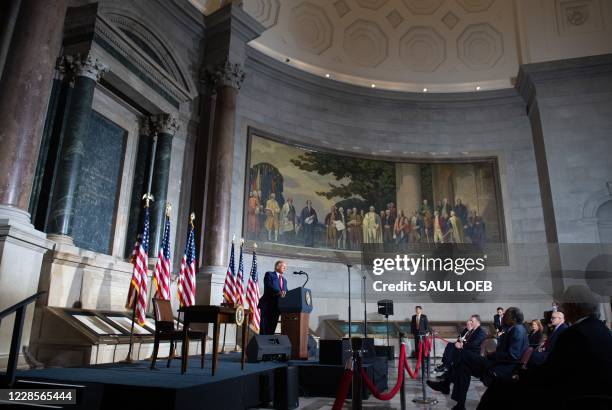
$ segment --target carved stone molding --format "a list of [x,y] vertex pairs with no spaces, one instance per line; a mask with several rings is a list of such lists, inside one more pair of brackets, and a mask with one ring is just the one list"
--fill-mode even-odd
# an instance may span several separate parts
[[139,124],[139,135],[151,135],[152,128],[151,123],[153,121],[154,117],[148,116],[143,116],[138,118]]
[[179,124],[178,117],[174,115],[170,114],[164,113],[152,117],[152,122],[154,125],[156,132],[161,133],[165,133],[174,136],[179,129]]
[[64,58],[66,65],[70,67],[70,71],[76,76],[80,76],[92,79],[97,82],[99,82],[102,76],[109,71],[109,66],[102,62],[98,57],[88,54],[84,56],[80,54],[76,54],[74,55],[69,55]]
[[225,86],[232,87],[239,91],[246,76],[241,63],[233,63],[229,61],[224,62],[212,68],[206,69],[202,75],[201,82],[204,88],[209,91],[215,92],[218,87]]

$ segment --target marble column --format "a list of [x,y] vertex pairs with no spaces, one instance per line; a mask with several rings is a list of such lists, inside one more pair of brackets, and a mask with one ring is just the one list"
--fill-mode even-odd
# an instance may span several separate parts
[[[0,160],[0,205],[27,211],[48,101],[51,90],[55,62],[60,50],[64,19],[68,0],[59,0],[51,7],[41,7],[37,0],[22,0],[5,63],[0,88],[0,140],[3,156]],[[21,219],[29,223],[29,217],[25,212],[21,212]]]
[[151,193],[154,199],[151,209],[150,242],[149,257],[157,257],[157,252],[162,239],[164,225],[165,209],[167,197],[172,149],[172,140],[174,135],[178,129],[178,120],[176,116],[166,114],[162,114],[154,117],[154,123],[157,135],[157,144],[156,148]]
[[[34,229],[27,212],[50,93],[55,63],[60,50],[67,0],[57,0],[52,6],[42,7],[39,0],[22,0],[19,13],[15,22],[0,84],[0,196],[0,311],[35,293],[38,289],[42,260],[45,253],[53,247],[53,243],[47,240],[44,233]],[[0,329],[0,368],[6,367],[14,317],[11,315],[2,321]],[[27,309],[21,342],[22,346],[29,346],[34,307]],[[19,365],[24,364],[21,347]]]
[[222,266],[227,264],[230,244],[230,233],[231,197],[236,115],[236,102],[239,89],[245,77],[241,64],[225,62],[209,74],[212,87],[216,93],[216,103],[214,109],[214,118],[212,138],[210,142],[209,167],[206,208],[206,218],[204,222],[205,233],[204,252],[204,264],[211,266]]
[[9,48],[19,11],[21,0],[14,0],[10,1],[0,2],[0,79],[2,74]]
[[66,237],[67,242],[71,242],[72,231],[75,208],[75,202],[79,181],[79,177],[84,151],[83,140],[88,130],[91,113],[94,92],[97,83],[101,77],[109,68],[97,58],[88,53],[89,55],[72,57],[73,68],[76,77],[68,114],[66,127],[59,158],[54,190],[50,209],[47,229],[48,233],[58,236]]
[[132,192],[130,204],[130,213],[125,251],[125,257],[129,258],[132,252],[136,238],[141,228],[141,223],[143,203],[143,196],[147,188],[149,167],[151,160],[151,152],[153,140],[151,130],[151,123],[152,117],[140,117],[139,138],[135,165],[134,170]]

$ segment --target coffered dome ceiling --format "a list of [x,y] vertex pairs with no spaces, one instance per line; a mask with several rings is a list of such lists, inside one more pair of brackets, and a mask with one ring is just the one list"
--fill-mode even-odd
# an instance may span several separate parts
[[[243,9],[268,28],[260,37],[251,43],[253,47],[281,61],[324,77],[365,86],[400,90],[437,92],[468,91],[510,87],[520,64],[612,52],[612,2],[599,0],[243,0]],[[218,0],[190,0],[206,15],[229,1]]]

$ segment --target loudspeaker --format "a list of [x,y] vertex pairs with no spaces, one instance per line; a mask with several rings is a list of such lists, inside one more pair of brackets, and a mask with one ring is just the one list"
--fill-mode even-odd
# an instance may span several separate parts
[[384,299],[386,300],[381,300],[377,302],[378,309],[378,313],[385,316],[392,316],[394,312],[393,311],[393,301],[388,299]]
[[299,368],[296,366],[287,366],[275,370],[274,377],[274,409],[295,409],[299,407],[299,382],[298,375]]
[[[351,344],[348,338],[345,338],[341,340],[320,340],[319,355],[319,364],[341,365],[345,365],[351,354]],[[369,338],[365,339],[354,339],[354,341],[360,341],[358,345],[355,346],[356,349],[362,350],[362,363],[372,363],[376,355],[373,338]]]
[[289,360],[291,356],[291,344],[288,337],[285,335],[254,335],[248,344],[246,354],[247,352],[247,360],[250,364],[264,360]]

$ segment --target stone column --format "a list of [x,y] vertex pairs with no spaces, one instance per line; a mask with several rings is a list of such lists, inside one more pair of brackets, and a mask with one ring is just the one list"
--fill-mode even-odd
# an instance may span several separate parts
[[[149,256],[156,257],[162,238],[164,226],[165,208],[166,204],[169,179],[172,148],[172,140],[174,135],[178,129],[178,120],[176,116],[165,114],[160,114],[153,119],[157,135],[157,141],[151,193],[154,199],[151,209],[150,241]],[[145,190],[147,181],[145,181]]]
[[147,187],[152,144],[153,139],[151,135],[151,117],[141,117],[140,122],[139,137],[136,160],[134,170],[132,192],[130,206],[130,212],[125,251],[125,257],[129,258],[133,250],[134,244],[141,228],[141,224],[143,201],[143,196]]
[[104,73],[108,71],[108,67],[92,55],[83,56],[67,57],[68,61],[72,60],[73,69],[76,76],[69,109],[66,128],[59,158],[54,190],[49,215],[47,232],[57,237],[65,237],[67,243],[72,243],[72,230],[75,207],[75,199],[78,187],[81,165],[84,154],[83,138],[88,131],[94,93],[96,85]]
[[[26,211],[28,207],[36,163],[52,81],[55,63],[59,52],[67,1],[60,0],[51,7],[41,7],[37,0],[23,0],[12,37],[0,85],[0,143],[3,155],[0,161],[0,204]],[[28,224],[30,216],[22,212],[21,219]]]
[[211,85],[216,95],[216,102],[214,110],[214,118],[212,139],[210,143],[209,166],[209,173],[207,189],[206,216],[204,223],[205,232],[204,255],[204,264],[211,266],[222,266],[227,264],[230,245],[230,235],[229,231],[232,199],[231,195],[236,117],[236,101],[238,92],[245,76],[240,63],[225,62],[209,74]]
[[[58,0],[50,7],[43,7],[38,0],[22,0],[4,65],[4,70],[0,84],[0,176],[0,311],[35,293],[38,288],[43,254],[54,245],[46,239],[44,233],[35,230],[30,222],[30,216],[27,212],[49,96],[51,91],[55,63],[60,50],[67,0]],[[14,316],[10,316],[1,322],[0,332],[0,368],[6,367],[8,350],[11,339]],[[33,310],[31,306],[27,311],[22,341],[23,346],[29,345]],[[19,365],[24,364],[22,356]]]

